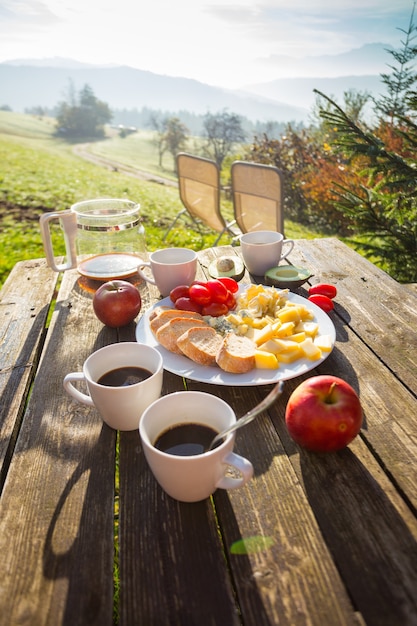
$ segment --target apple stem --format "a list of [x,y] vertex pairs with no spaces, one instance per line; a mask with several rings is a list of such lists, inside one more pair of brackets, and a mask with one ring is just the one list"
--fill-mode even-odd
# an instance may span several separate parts
[[334,398],[333,393],[336,386],[336,382],[332,382],[326,396],[325,401],[325,402],[329,404],[333,404],[335,399]]

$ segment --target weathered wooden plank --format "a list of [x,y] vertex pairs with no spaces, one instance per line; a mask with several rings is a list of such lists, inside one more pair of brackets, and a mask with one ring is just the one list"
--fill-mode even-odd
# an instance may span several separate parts
[[362,436],[373,453],[392,478],[397,487],[417,511],[417,451],[416,400],[413,394],[395,377],[391,377],[389,387],[386,383],[389,376],[386,367],[376,355],[358,338],[357,334],[335,317],[335,321],[337,339],[335,348],[330,356],[318,368],[321,373],[336,374],[350,383],[359,395],[364,412],[364,421],[362,431]]
[[4,480],[19,430],[25,401],[36,367],[43,341],[49,304],[52,300],[57,279],[57,275],[47,268],[45,260],[40,259],[31,261],[24,261],[17,263],[5,282],[0,297],[0,411],[0,491]]
[[[243,497],[243,490],[225,494],[217,491],[215,498],[220,525],[225,534],[225,546],[232,546],[247,533],[248,546],[252,535],[256,535],[254,554],[228,556],[240,588],[245,584],[245,592],[239,599],[244,617],[252,624],[259,610],[266,623],[297,623],[297,615],[288,599],[289,584],[294,584],[292,594],[295,607],[308,607],[308,618],[300,612],[298,622],[325,623],[339,623],[329,607],[314,606],[314,598],[326,598],[326,588],[334,591],[339,581],[325,568],[324,572],[311,571],[296,571],[303,552],[307,560],[311,558],[317,532],[305,519],[313,512],[327,545],[327,562],[330,554],[335,560],[334,566],[341,572],[350,596],[368,624],[415,624],[417,611],[414,591],[417,585],[416,520],[408,505],[410,501],[416,506],[415,398],[400,382],[393,379],[389,389],[384,383],[387,378],[387,369],[376,356],[336,314],[337,342],[335,352],[318,368],[317,373],[336,373],[350,382],[360,392],[366,419],[363,435],[376,456],[358,438],[349,449],[335,455],[313,455],[298,449],[289,438],[283,420],[284,408],[275,421],[299,480],[308,498],[307,509],[303,509],[303,498],[299,497],[287,508],[280,502],[271,502],[270,493],[279,492],[288,500],[287,490],[296,490],[287,475],[291,473],[285,465],[285,456],[277,450],[271,462],[265,444],[272,440],[269,432],[259,443],[251,433],[255,423],[237,435],[238,449],[261,468],[262,479],[276,481],[274,467],[278,457],[281,465],[277,480],[285,479],[286,487],[266,486],[262,498],[254,487],[258,477],[243,489],[253,493],[253,506],[248,506],[248,496]],[[312,599],[301,582],[312,578],[317,586]],[[282,551],[287,549],[288,535],[292,539],[288,543],[299,559],[289,556],[281,564]],[[308,547],[293,540],[291,532],[297,537],[305,533]],[[286,396],[302,379],[286,383]],[[273,549],[278,534],[281,550],[276,554]],[[380,462],[394,479],[392,484],[381,468]],[[393,289],[400,295],[402,288],[394,281]],[[366,302],[371,316],[373,304],[371,298]],[[349,611],[341,619],[356,619]],[[229,514],[222,507],[229,498]],[[326,561],[326,552],[318,558],[321,564]],[[295,532],[301,519],[303,532]],[[284,576],[286,589],[279,589]],[[399,525],[403,528],[398,538],[397,532]],[[344,521],[353,518],[347,527]],[[260,448],[264,459],[257,453]],[[343,262],[339,254],[337,263]],[[287,600],[281,605],[281,597]]]
[[0,588],[0,612],[2,624],[22,623],[42,625],[112,624],[113,520],[115,441],[115,432],[104,425],[96,411],[75,403],[65,395],[62,385],[63,376],[70,371],[79,371],[85,359],[92,351],[116,338],[116,333],[103,327],[91,312],[91,294],[84,290],[75,272],[69,272],[64,275],[56,306],[46,338],[46,343],[0,502],[0,546],[4,574]]
[[[120,565],[120,624],[128,626],[132,623],[132,615],[136,615],[135,624],[146,626],[150,624],[212,625],[240,623],[232,587],[225,565],[223,548],[210,498],[197,504],[180,503],[167,496],[157,484],[148,467],[144,457],[138,432],[120,434],[120,532],[119,543]],[[164,377],[164,394],[184,389],[183,379],[165,372]]]
[[313,240],[298,240],[290,257],[291,262],[309,268],[315,276],[313,282],[331,282],[337,286],[338,294],[335,300],[335,311],[361,338],[411,391],[417,396],[417,298],[413,291],[404,287],[361,256],[348,248],[337,239],[315,239]]
[[[242,430],[237,432],[235,451],[250,459],[255,469],[255,477],[244,488],[226,492],[219,490],[214,494],[214,502],[227,560],[230,564],[244,624],[281,625],[309,624],[318,626],[356,623],[354,612],[334,562],[322,536],[302,487],[268,416],[265,412]],[[217,387],[215,392],[231,405],[239,417],[268,393],[270,387],[259,388]],[[210,392],[210,386],[190,382],[188,387]],[[273,407],[282,414],[285,408],[286,399],[282,398]]]

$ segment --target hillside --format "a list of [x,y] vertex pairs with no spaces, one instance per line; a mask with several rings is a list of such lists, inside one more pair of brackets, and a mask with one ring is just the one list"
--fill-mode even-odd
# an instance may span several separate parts
[[112,109],[140,109],[144,107],[165,111],[189,111],[199,114],[212,113],[225,109],[246,117],[253,121],[303,121],[308,113],[303,107],[285,104],[259,96],[225,90],[188,79],[159,75],[150,72],[127,67],[66,68],[58,67],[37,67],[26,65],[0,64],[0,105],[7,105],[18,112],[37,106],[52,108],[66,98],[71,82],[77,92],[86,84],[90,85],[97,97],[109,104]]

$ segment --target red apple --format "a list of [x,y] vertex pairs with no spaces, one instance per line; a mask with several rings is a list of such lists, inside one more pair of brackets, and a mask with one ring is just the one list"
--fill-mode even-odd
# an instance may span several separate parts
[[101,285],[94,294],[93,301],[93,308],[96,315],[101,322],[106,325],[113,328],[125,326],[131,322],[141,310],[141,297],[137,288],[129,282],[121,280],[111,280]]
[[299,445],[316,452],[332,452],[346,447],[357,435],[361,428],[363,416],[360,401],[355,391],[346,381],[331,375],[320,375],[305,380],[294,390],[289,399],[286,409],[285,420],[290,435]]

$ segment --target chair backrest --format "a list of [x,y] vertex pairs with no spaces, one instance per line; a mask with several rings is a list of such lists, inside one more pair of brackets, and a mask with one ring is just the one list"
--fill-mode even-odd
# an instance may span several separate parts
[[278,168],[267,165],[242,161],[236,161],[232,163],[231,172],[232,194],[235,220],[242,233],[258,230],[271,230],[280,232],[284,234],[282,173]]
[[201,221],[214,230],[221,233],[226,227],[225,221],[220,211],[220,174],[219,169],[215,161],[181,152],[177,154],[176,159],[180,198],[184,206],[193,218]]

